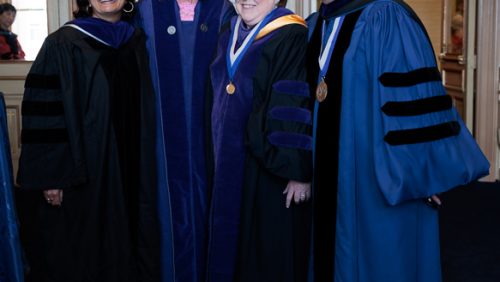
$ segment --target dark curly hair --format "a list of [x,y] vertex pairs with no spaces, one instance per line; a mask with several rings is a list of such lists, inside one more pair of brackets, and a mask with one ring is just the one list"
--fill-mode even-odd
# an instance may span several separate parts
[[12,5],[8,3],[2,3],[4,4],[0,4],[0,14],[2,14],[7,11],[10,11],[14,13],[17,13],[16,8]]
[[[90,0],[77,0],[77,10],[73,12],[74,17],[77,18],[89,17],[92,16],[93,10],[92,12],[92,7],[90,7]],[[126,21],[130,21],[133,17],[135,14],[137,6],[130,12],[126,12],[122,11],[122,15],[121,19]],[[125,7],[129,5],[134,5],[139,1],[137,0],[126,0]]]

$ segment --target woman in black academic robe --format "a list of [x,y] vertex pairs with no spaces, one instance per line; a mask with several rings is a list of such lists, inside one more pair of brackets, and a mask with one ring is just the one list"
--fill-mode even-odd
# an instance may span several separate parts
[[209,281],[220,282],[244,281],[253,282],[282,282],[307,281],[310,226],[310,205],[307,201],[311,195],[310,187],[311,175],[311,117],[308,86],[305,82],[305,54],[307,42],[307,31],[304,21],[287,9],[274,7],[279,1],[271,0],[256,1],[236,1],[235,6],[239,14],[220,35],[216,56],[210,68],[212,102],[210,106],[210,125],[209,142],[213,144],[211,163],[213,167],[209,237],[207,277]]
[[159,281],[159,246],[155,186],[155,119],[154,94],[150,80],[144,34],[121,19],[123,11],[131,12],[134,8],[132,0],[119,0],[107,2],[78,0],[76,19],[48,36],[27,77],[23,102],[22,152],[17,182],[25,190],[38,190],[40,201],[22,211],[26,216],[34,218],[34,233],[26,247],[34,281],[117,281]]

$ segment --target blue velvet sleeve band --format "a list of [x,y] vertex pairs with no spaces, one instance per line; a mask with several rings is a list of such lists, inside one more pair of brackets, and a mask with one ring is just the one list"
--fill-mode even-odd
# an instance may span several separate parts
[[268,140],[272,145],[284,147],[289,148],[293,148],[307,150],[312,150],[312,137],[307,135],[295,133],[283,132],[273,132],[268,135]]
[[277,106],[270,109],[269,116],[274,119],[285,121],[300,122],[306,124],[311,125],[312,121],[312,117],[310,111],[306,109],[295,107]]
[[295,95],[305,97],[309,97],[309,88],[307,84],[308,83],[297,81],[282,80],[273,84],[273,88],[276,92],[284,94]]

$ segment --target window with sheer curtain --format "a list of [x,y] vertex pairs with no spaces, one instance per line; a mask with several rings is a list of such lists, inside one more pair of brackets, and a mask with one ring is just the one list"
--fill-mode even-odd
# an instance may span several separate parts
[[44,40],[48,33],[47,14],[47,0],[11,0],[10,3],[17,9],[16,19],[12,26],[12,31],[18,35],[18,39],[26,55],[25,60],[34,60]]

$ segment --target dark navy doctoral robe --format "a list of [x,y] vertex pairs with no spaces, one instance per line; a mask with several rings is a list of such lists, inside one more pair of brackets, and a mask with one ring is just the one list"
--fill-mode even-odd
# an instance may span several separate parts
[[205,92],[209,65],[214,55],[217,37],[221,25],[233,11],[230,3],[224,0],[198,0],[193,21],[181,21],[177,1],[144,0],[139,3],[138,23],[147,33],[151,70],[157,97],[157,147],[159,210],[162,244],[162,281],[196,282],[204,280],[208,213],[208,192],[207,188],[205,158],[204,127]]
[[374,281],[441,282],[437,211],[425,204],[425,199],[488,174],[489,164],[454,108],[443,87],[432,48],[423,26],[410,9],[396,0],[361,1],[350,1],[318,17],[317,22],[310,25],[313,29],[308,50],[308,79],[313,92],[319,80],[319,57],[324,19],[327,24],[338,17],[344,17],[325,79],[329,89],[327,99],[320,103],[316,102],[315,115],[314,182],[313,192],[314,202],[314,281],[359,282]]
[[11,156],[7,124],[7,118],[5,110],[5,101],[2,93],[0,91],[0,281],[20,282],[24,281],[23,269],[23,263],[21,257],[21,246],[19,236],[19,231],[14,202],[13,191],[12,161]]
[[[221,33],[215,59],[210,69],[212,102],[207,120],[211,122],[208,138],[213,145],[213,156],[209,159],[213,172],[210,179],[213,186],[210,211],[208,262],[208,281],[214,282],[251,281],[305,281],[307,274],[307,259],[310,230],[310,205],[305,203],[286,208],[284,191],[289,179],[308,183],[311,179],[311,123],[311,116],[308,86],[305,82],[305,54],[307,42],[307,29],[299,24],[285,25],[252,42],[231,79],[227,67],[227,53],[231,35],[235,29],[243,31],[234,17],[229,28]],[[278,8],[271,12],[269,21],[291,14],[288,9]],[[235,92],[230,96],[225,90],[230,81],[235,85]],[[239,44],[245,39],[238,37]]]

